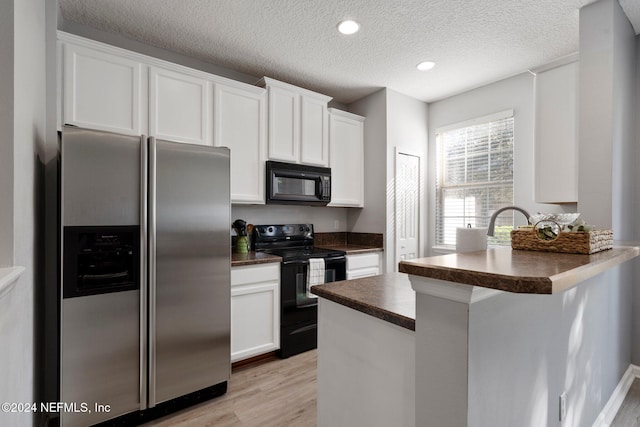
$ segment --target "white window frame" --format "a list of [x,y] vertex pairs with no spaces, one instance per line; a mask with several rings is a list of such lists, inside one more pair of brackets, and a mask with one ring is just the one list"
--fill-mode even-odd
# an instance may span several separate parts
[[[444,181],[444,163],[441,144],[436,144],[436,165],[437,173],[434,185],[436,193],[435,202],[434,239],[435,247],[445,249],[455,249],[455,243],[445,241],[444,231],[444,224],[440,224],[441,217],[437,211],[442,208],[438,205],[442,199],[442,191],[447,190],[469,187],[478,188],[487,188],[499,186],[501,187],[511,185],[513,196],[513,175],[510,181],[502,181],[496,182],[488,181],[484,183],[470,183],[447,185],[442,185]],[[483,125],[493,122],[507,119],[514,118],[514,109],[509,109],[469,120],[440,127],[435,130],[436,141],[438,141],[438,135],[450,131],[476,126]],[[501,239],[490,238],[489,243],[495,245],[509,245],[511,241],[503,236]],[[482,217],[479,222],[472,224],[474,226],[484,226],[488,223],[489,217]],[[513,150],[512,157],[515,150],[515,120],[513,126]],[[505,200],[504,205],[513,205],[513,199],[509,201]],[[465,152],[465,163],[467,157]]]

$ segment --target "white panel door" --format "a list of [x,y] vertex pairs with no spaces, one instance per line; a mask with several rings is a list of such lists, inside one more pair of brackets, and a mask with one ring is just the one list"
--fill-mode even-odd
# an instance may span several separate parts
[[213,118],[211,112],[212,95],[211,97],[212,85],[206,80],[185,74],[154,67],[150,71],[150,87],[149,91],[150,101],[149,119],[151,136],[162,139],[204,145],[213,145],[212,130]]
[[279,347],[278,336],[279,322],[275,328],[274,319],[279,319],[279,312],[275,311],[278,305],[275,300],[278,296],[277,289],[277,284],[260,284],[235,287],[231,289],[231,362],[236,361],[275,350]]
[[330,165],[332,172],[332,194],[330,206],[341,206],[362,207],[364,195],[364,163],[363,140],[363,124],[364,118],[338,110],[330,109]]
[[232,362],[244,359],[278,349],[280,345],[280,263],[271,263],[270,264],[233,267],[231,271],[231,358]]
[[242,203],[265,204],[265,169],[266,147],[266,92],[263,88],[253,87],[242,89],[221,84],[216,84],[214,95],[215,102],[214,113],[214,145],[228,147],[231,151],[231,203]]
[[268,86],[269,111],[268,124],[269,145],[268,155],[270,160],[293,162],[299,162],[300,128],[300,118],[299,95],[295,92],[284,88],[273,86]]
[[64,44],[63,117],[64,123],[81,127],[133,135],[140,135],[147,132],[142,120],[146,111],[141,110],[147,106],[141,104],[142,74],[143,65],[139,62],[134,61],[116,55],[71,44]]
[[410,260],[418,257],[419,249],[419,216],[420,194],[420,158],[416,156],[402,153],[396,153],[396,174],[395,178],[396,186],[395,190],[396,230],[396,261],[394,265],[397,272],[397,263],[403,260]]
[[329,161],[328,156],[328,122],[327,103],[326,99],[318,99],[308,96],[301,96],[301,163],[320,166],[328,166]]

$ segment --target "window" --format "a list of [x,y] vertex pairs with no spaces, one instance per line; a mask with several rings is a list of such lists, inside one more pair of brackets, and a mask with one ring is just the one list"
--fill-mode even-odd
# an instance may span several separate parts
[[[504,206],[513,205],[513,152],[514,128],[513,111],[509,110],[436,130],[437,160],[436,193],[436,245],[455,245],[456,235],[456,228],[470,225],[474,227],[487,227],[492,212]],[[506,212],[496,220],[495,236],[489,239],[489,244],[510,245],[510,233],[513,223],[513,215],[509,216],[509,212]]]

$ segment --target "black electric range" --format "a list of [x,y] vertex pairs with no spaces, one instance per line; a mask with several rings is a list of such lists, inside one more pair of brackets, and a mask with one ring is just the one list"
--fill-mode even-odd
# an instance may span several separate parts
[[314,232],[312,224],[286,224],[284,225],[254,225],[252,237],[253,250],[261,251],[282,257],[280,289],[280,345],[279,356],[285,358],[317,347],[317,298],[309,292],[309,283],[307,278],[309,270],[309,258],[323,258],[326,282],[346,280],[346,253],[342,251],[314,247]]

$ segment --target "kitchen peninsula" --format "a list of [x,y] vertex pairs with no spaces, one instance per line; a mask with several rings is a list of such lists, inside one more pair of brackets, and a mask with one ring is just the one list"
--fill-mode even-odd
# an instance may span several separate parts
[[[522,251],[500,248],[470,253],[446,255],[401,262],[399,267],[415,291],[415,333],[367,313],[354,300],[362,306],[368,295],[365,291],[359,298],[347,281],[342,292],[336,284],[313,287],[312,291],[319,296],[318,425],[328,425],[332,422],[359,422],[365,419],[375,425],[383,425],[385,411],[404,415],[395,425],[481,426],[492,425],[592,425],[614,388],[602,382],[603,372],[614,369],[619,379],[628,366],[618,366],[610,361],[620,338],[615,331],[626,330],[618,319],[631,314],[620,312],[612,295],[630,293],[630,287],[616,284],[632,282],[632,263],[624,263],[640,254],[639,247],[617,247],[611,250],[589,255],[564,254]],[[378,384],[387,384],[387,401],[380,400],[380,392],[364,382],[339,390],[347,382],[336,378],[345,373],[323,369],[323,358],[334,358],[339,355],[349,358],[346,362],[364,371],[386,359],[387,368],[377,371]],[[559,398],[562,394],[567,405],[560,421]],[[394,287],[383,289],[387,300],[393,299]],[[350,343],[341,338],[355,336],[356,342]],[[343,419],[336,419],[328,410],[340,415]],[[356,372],[347,378],[359,379]],[[342,301],[349,294],[350,304]],[[350,405],[349,411],[339,409]]]

